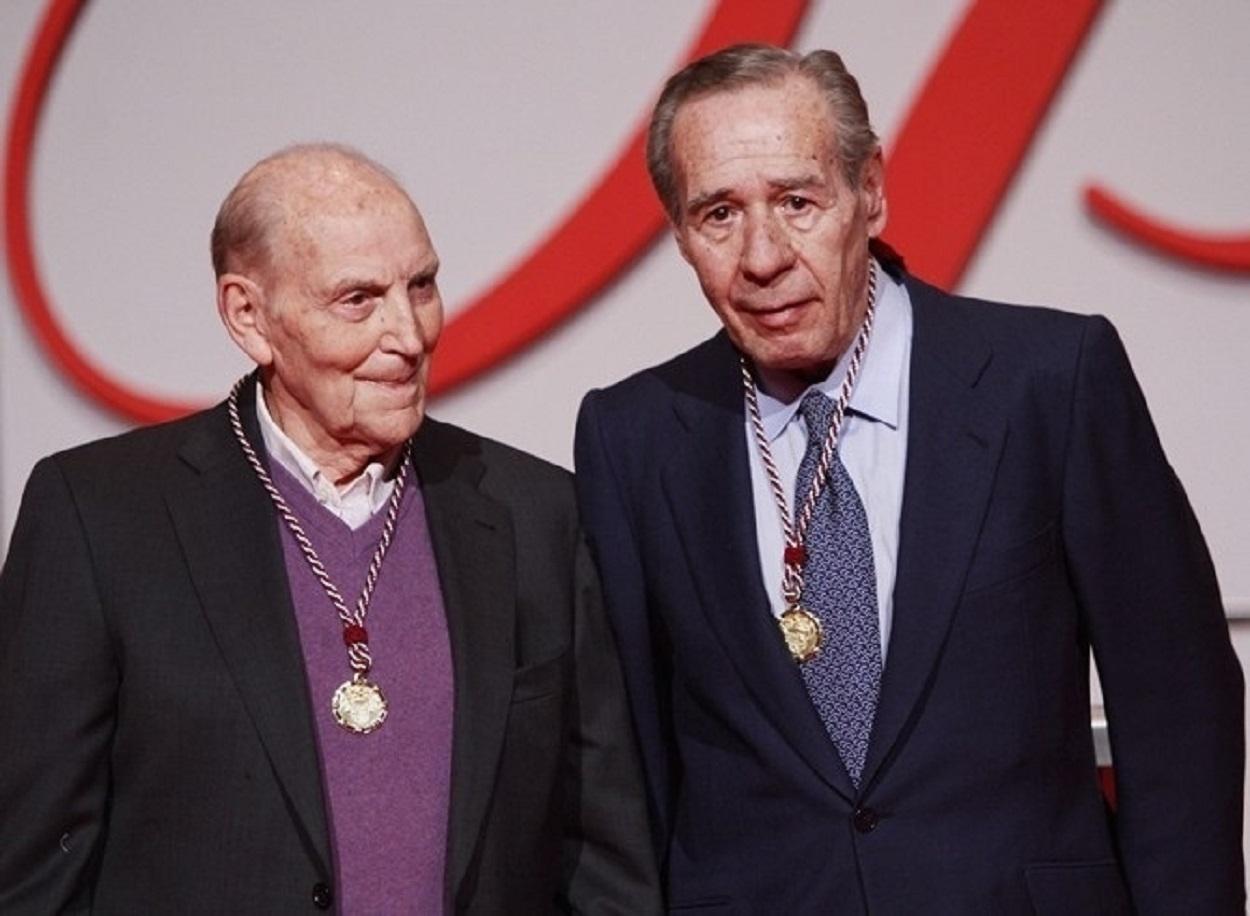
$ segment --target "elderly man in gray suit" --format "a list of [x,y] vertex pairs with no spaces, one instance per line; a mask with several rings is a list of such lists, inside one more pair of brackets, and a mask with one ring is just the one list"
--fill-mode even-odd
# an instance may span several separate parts
[[644,804],[614,645],[578,522],[570,475],[513,449],[424,417],[429,364],[443,321],[437,257],[418,210],[393,177],[354,150],[325,145],[286,149],[251,168],[225,200],[212,235],[219,312],[231,337],[258,366],[221,405],[185,419],[91,444],[45,459],[31,473],[0,585],[0,906],[3,913],[274,912],[641,912],[659,909]]

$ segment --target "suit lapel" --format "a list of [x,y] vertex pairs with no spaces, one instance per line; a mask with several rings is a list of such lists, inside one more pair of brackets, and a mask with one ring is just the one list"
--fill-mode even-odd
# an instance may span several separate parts
[[960,322],[950,299],[931,287],[913,281],[908,284],[913,307],[914,331],[911,362],[909,427],[892,630],[875,722],[862,780],[866,787],[898,741],[925,690],[941,652],[983,522],[1007,425],[992,391],[976,386],[992,356],[987,344],[970,336],[968,323]]
[[721,333],[711,343],[710,365],[699,366],[689,375],[696,387],[677,393],[674,406],[686,436],[673,445],[673,453],[664,471],[664,489],[709,628],[715,633],[759,707],[794,749],[825,782],[848,798],[853,795],[850,780],[811,703],[797,667],[789,655],[775,623],[760,575],[743,406],[736,354]]
[[[214,637],[281,786],[319,863],[322,874],[328,874],[331,861],[316,743],[299,641],[273,509],[230,432],[225,410],[221,406],[211,415],[220,422],[211,427],[203,426],[184,444],[179,457],[198,474],[191,485],[166,488],[166,501],[195,586]],[[254,411],[253,388],[249,383],[240,402],[251,442],[261,442]]]
[[455,693],[447,874],[452,900],[470,865],[492,793],[512,694],[514,665],[515,567],[512,521],[505,507],[481,492],[477,485],[484,472],[475,438],[427,419],[415,439],[413,456],[420,482],[446,610],[453,663]]

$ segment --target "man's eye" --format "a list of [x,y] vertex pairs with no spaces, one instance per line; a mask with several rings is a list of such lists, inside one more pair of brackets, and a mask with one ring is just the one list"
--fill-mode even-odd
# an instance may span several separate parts
[[418,305],[433,301],[437,295],[437,283],[434,275],[422,275],[412,278],[409,282],[407,290],[410,302]]
[[784,200],[784,205],[787,210],[794,213],[799,213],[809,209],[811,205],[811,201],[806,198],[796,195],[788,195]]
[[731,211],[729,207],[725,205],[721,205],[711,209],[707,214],[706,218],[710,222],[715,223],[719,223],[727,221],[731,215]]

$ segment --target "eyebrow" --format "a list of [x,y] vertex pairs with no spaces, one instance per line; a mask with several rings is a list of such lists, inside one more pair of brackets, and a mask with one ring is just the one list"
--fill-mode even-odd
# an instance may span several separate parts
[[693,215],[711,204],[716,203],[730,196],[731,192],[729,188],[721,188],[697,196],[689,201],[685,207],[687,215]]
[[427,263],[409,275],[408,282],[410,283],[415,280],[423,280],[435,278],[441,266],[440,261],[436,258]]
[[[826,181],[818,174],[813,172],[793,177],[768,181],[769,187],[775,191],[787,191],[804,189],[816,187],[824,187]],[[710,205],[718,203],[731,196],[733,191],[729,188],[719,188],[693,197],[686,206],[686,213],[692,216]]]
[[826,183],[822,176],[815,173],[809,173],[804,175],[768,182],[773,189],[785,191],[818,187],[823,187]]
[[[331,299],[337,299],[357,289],[374,292],[384,289],[388,284],[379,278],[362,275],[346,275],[336,282],[331,289],[329,294]],[[431,262],[424,264],[405,277],[404,284],[408,285],[415,281],[435,278],[441,263],[436,259]]]
[[356,276],[346,276],[335,283],[330,291],[329,299],[337,299],[355,290],[376,291],[384,285],[376,278],[370,278],[363,275]]

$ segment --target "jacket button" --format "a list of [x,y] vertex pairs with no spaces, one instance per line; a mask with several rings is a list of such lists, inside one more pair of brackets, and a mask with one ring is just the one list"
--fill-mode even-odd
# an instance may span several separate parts
[[858,808],[853,814],[852,821],[855,829],[859,832],[865,834],[872,832],[878,826],[879,818],[877,813],[870,808]]
[[330,908],[333,902],[333,894],[329,885],[323,882],[317,882],[312,889],[312,902],[318,909],[325,910]]

